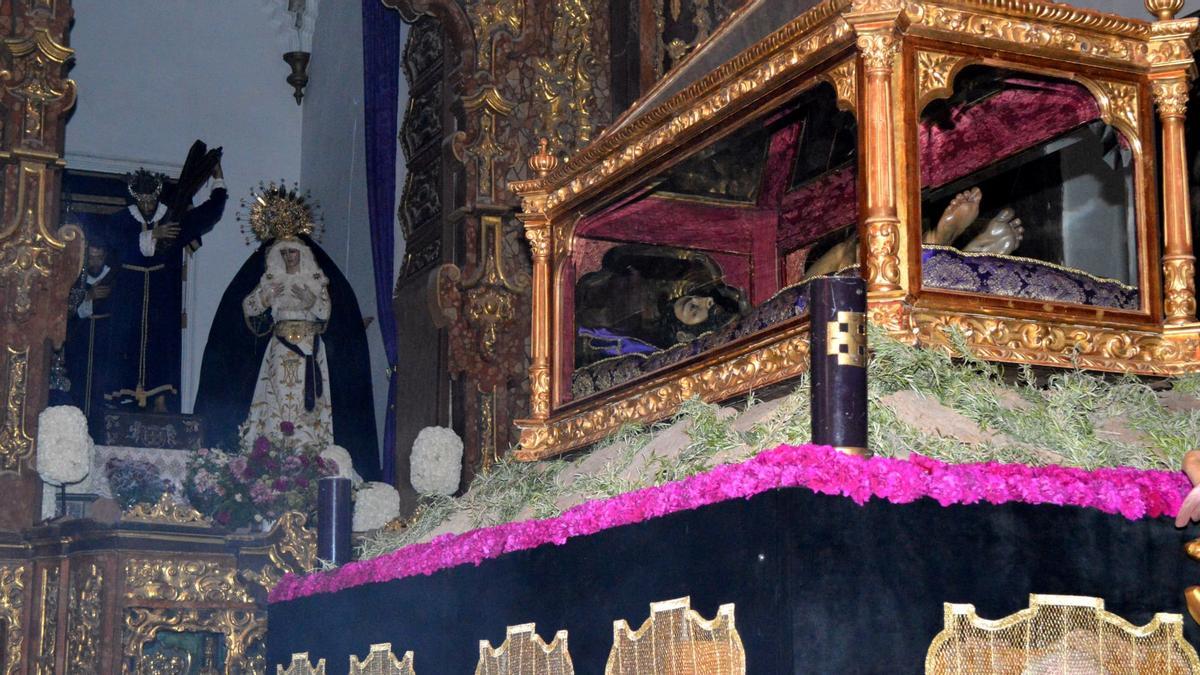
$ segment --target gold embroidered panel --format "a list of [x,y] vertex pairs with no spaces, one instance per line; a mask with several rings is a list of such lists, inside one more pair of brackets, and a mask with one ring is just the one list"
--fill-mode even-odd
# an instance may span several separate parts
[[1183,638],[1181,615],[1157,613],[1150,623],[1139,627],[1104,609],[1104,601],[1098,598],[1034,594],[1030,596],[1030,607],[1007,617],[992,621],[978,618],[973,605],[945,603],[944,608],[944,629],[934,639],[927,653],[926,673],[932,675],[1024,675],[1028,673],[1105,673],[1111,675],[1187,674],[1200,672],[1200,660],[1195,649]]
[[746,659],[740,636],[736,628],[733,604],[721,605],[714,620],[706,621],[690,607],[690,597],[651,604],[651,615],[637,631],[632,631],[625,619],[614,622],[614,643],[605,668],[605,675],[641,675],[647,673],[672,673],[678,675],[746,675]]
[[413,651],[407,651],[402,659],[397,659],[392,651],[392,645],[388,643],[372,644],[369,653],[365,660],[360,662],[355,654],[350,656],[349,675],[415,675],[413,663]]
[[475,675],[573,675],[574,670],[568,647],[568,635],[566,630],[559,630],[551,643],[547,644],[536,632],[535,623],[507,627],[505,642],[498,648],[493,648],[488,640],[480,641],[480,659],[475,671]]

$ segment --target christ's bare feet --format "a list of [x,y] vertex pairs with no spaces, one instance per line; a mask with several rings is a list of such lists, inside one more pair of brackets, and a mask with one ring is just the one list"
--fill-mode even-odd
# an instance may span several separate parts
[[988,253],[1006,255],[1013,252],[1020,245],[1024,232],[1021,220],[1015,217],[1013,210],[1005,207],[987,225],[982,232],[973,239],[962,249],[967,252]]
[[957,195],[943,213],[935,228],[924,235],[924,242],[928,244],[945,245],[950,245],[975,221],[978,216],[982,194],[980,188],[973,188]]

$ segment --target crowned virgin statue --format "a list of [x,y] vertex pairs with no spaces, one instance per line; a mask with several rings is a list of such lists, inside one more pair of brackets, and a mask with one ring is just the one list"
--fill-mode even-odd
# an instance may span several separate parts
[[378,480],[380,470],[366,329],[352,288],[332,260],[311,237],[319,222],[306,198],[295,190],[272,184],[261,188],[246,201],[239,217],[261,243],[228,286],[216,313],[204,355],[195,412],[204,418],[208,443],[229,449],[250,447],[259,436],[289,435],[300,442],[322,446],[337,444],[349,450],[356,471],[367,480]]
[[248,417],[242,431],[243,443],[291,425],[289,432],[301,441],[325,446],[333,443],[332,419],[328,394],[324,384],[329,378],[327,359],[322,347],[321,337],[331,309],[327,278],[317,265],[308,246],[298,239],[282,239],[273,244],[266,252],[266,268],[257,287],[242,301],[243,314],[252,331],[266,325],[272,335],[261,363]]

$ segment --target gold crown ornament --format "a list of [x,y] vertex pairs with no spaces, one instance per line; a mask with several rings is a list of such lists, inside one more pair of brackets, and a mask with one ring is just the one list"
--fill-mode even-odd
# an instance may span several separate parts
[[238,219],[249,244],[255,239],[262,242],[295,238],[302,235],[319,238],[321,223],[319,207],[311,198],[311,194],[306,191],[302,193],[294,183],[290,186],[282,180],[278,182],[260,183],[247,199],[242,199]]

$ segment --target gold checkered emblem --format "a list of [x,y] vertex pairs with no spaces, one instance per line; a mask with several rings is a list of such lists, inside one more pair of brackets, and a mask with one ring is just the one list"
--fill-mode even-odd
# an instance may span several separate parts
[[865,314],[861,312],[839,311],[836,320],[828,322],[826,339],[828,356],[837,356],[839,365],[850,365],[864,368],[866,364],[866,323]]

